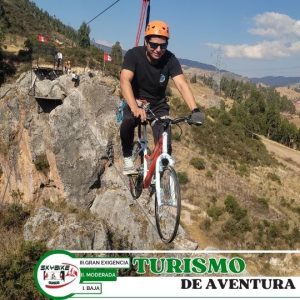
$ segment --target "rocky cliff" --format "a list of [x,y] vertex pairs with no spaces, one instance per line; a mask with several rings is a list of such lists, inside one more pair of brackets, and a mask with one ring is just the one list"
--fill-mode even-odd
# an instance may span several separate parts
[[[21,75],[15,84],[5,85],[0,90],[0,201],[5,202],[19,201],[32,208],[32,213],[24,228],[24,239],[29,240],[42,240],[51,248],[80,249],[155,249],[163,247],[154,227],[153,210],[153,202],[145,191],[140,201],[133,201],[127,188],[127,178],[123,177],[120,171],[119,159],[118,126],[115,120],[115,111],[119,100],[115,93],[117,82],[112,79],[104,78],[100,75],[82,74],[79,87],[75,87],[71,75],[64,75],[52,80],[43,79],[35,74],[30,72]],[[173,244],[167,247],[193,250],[197,245],[187,239],[184,231],[181,227],[179,236]],[[112,143],[116,154],[116,164],[110,164]]]

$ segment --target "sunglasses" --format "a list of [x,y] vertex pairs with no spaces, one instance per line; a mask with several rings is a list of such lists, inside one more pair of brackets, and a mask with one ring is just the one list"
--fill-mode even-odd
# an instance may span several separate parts
[[155,50],[155,48],[156,50],[159,46],[161,50],[163,50],[167,49],[168,43],[161,43],[163,44],[151,42],[149,41],[148,43],[151,48]]

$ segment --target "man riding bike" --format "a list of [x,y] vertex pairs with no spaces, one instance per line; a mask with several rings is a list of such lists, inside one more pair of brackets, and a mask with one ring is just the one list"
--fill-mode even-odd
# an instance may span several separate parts
[[[124,117],[120,129],[120,133],[124,162],[123,175],[131,175],[137,173],[132,158],[132,153],[134,137],[134,129],[140,121],[145,121],[147,117],[145,111],[141,106],[141,104],[149,103],[152,111],[159,117],[164,117],[169,115],[169,106],[167,103],[165,93],[170,75],[182,97],[191,111],[191,118],[193,123],[202,124],[204,120],[204,116],[195,103],[195,99],[187,83],[180,64],[178,60],[173,53],[167,50],[168,42],[170,36],[168,25],[162,21],[151,21],[147,26],[145,33],[144,46],[135,47],[129,50],[125,55],[120,78],[120,83],[122,94],[128,105],[124,109]],[[162,124],[156,121],[152,127],[153,132],[154,142],[157,143],[163,131]],[[171,152],[171,142],[169,138],[168,145],[168,151]]]

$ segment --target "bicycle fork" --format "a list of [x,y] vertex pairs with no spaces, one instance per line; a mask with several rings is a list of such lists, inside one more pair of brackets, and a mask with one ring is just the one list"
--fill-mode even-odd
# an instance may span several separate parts
[[[159,206],[163,205],[166,203],[162,203],[162,195],[164,192],[162,188],[161,187],[161,182],[160,178],[161,172],[163,172],[164,167],[168,165],[173,167],[175,163],[174,159],[169,155],[167,151],[168,146],[167,139],[168,141],[168,136],[167,132],[163,132],[162,137],[162,151],[161,155],[157,158],[156,162],[155,173],[155,186],[157,201]],[[173,179],[170,175],[169,189],[170,187],[170,195],[171,199],[167,199],[169,205],[174,205],[175,199],[174,200],[175,190],[175,185],[173,181]]]

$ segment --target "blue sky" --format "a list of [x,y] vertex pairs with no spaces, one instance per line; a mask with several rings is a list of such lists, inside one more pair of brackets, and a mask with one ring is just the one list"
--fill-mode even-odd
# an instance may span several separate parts
[[[169,24],[171,33],[169,48],[177,57],[190,59],[209,64],[249,77],[260,77],[269,75],[278,76],[300,76],[300,0],[295,0],[151,0],[151,12],[150,19],[163,19]],[[111,45],[117,41],[121,43],[123,49],[128,49],[134,46],[141,6],[141,0],[120,0],[116,5],[89,24],[91,29],[90,37],[97,41]],[[54,15],[66,24],[78,29],[84,20],[86,23],[116,0],[33,0],[39,8],[48,11],[50,15]]]

